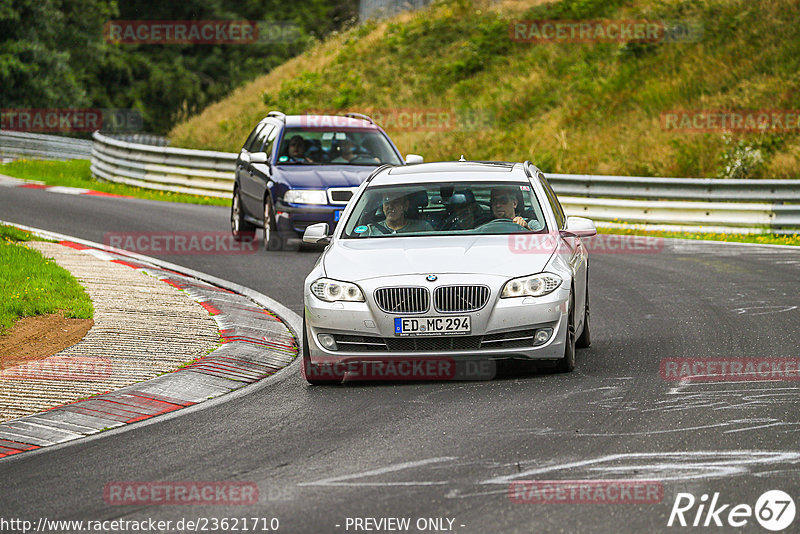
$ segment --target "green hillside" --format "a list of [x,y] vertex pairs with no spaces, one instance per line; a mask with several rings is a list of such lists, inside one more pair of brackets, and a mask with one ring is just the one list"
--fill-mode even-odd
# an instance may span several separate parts
[[[469,159],[532,160],[546,171],[655,176],[706,176],[800,178],[800,126],[781,131],[724,134],[675,131],[662,127],[662,112],[677,110],[799,110],[800,98],[800,4],[792,0],[575,0],[494,3],[464,0],[445,0],[426,10],[402,15],[381,23],[370,22],[333,37],[233,93],[172,130],[173,146],[238,151],[252,126],[272,108],[293,114],[319,110],[375,113],[403,152],[422,153],[427,161],[453,159],[465,154]],[[661,40],[655,42],[545,43],[518,42],[510,39],[509,26],[514,20],[572,20],[611,19],[688,22],[703,29],[696,43]],[[444,112],[448,119],[440,123],[428,119],[413,129],[397,126],[397,111]]]

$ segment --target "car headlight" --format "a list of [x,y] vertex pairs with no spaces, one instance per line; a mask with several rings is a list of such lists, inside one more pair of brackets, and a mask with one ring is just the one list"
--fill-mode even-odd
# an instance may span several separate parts
[[525,296],[542,296],[551,293],[561,285],[562,280],[559,276],[549,273],[540,273],[540,274],[512,279],[506,283],[501,293],[501,298],[507,298]]
[[361,289],[356,285],[351,283],[338,281],[325,278],[320,278],[311,284],[311,290],[314,295],[320,299],[327,302],[344,301],[349,301],[362,302],[365,300]]
[[284,196],[284,200],[286,203],[307,204],[320,204],[322,205],[327,204],[327,195],[325,190],[297,189],[287,190]]

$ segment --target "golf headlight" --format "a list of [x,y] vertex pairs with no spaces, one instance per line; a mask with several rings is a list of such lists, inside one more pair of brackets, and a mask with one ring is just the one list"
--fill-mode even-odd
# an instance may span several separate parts
[[551,293],[559,287],[563,280],[558,275],[547,273],[540,274],[517,278],[511,280],[506,283],[501,293],[501,298],[506,298],[526,296],[542,296]]
[[311,284],[311,291],[315,296],[324,301],[330,302],[341,301],[349,301],[362,302],[365,300],[361,289],[356,285],[351,283],[338,281],[325,278],[320,278]]
[[327,195],[325,190],[297,189],[289,190],[284,194],[284,202],[298,204],[315,204],[322,205],[327,204]]

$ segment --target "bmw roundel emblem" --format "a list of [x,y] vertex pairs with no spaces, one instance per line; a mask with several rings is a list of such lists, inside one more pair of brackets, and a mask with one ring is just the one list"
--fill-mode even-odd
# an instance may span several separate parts
[[437,280],[439,278],[434,274],[430,274],[426,276],[426,280],[430,282],[433,282]]

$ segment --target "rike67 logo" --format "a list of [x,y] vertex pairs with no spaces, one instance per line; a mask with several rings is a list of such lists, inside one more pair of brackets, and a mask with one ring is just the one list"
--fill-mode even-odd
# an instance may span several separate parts
[[720,499],[720,493],[716,491],[710,499],[708,494],[703,494],[698,500],[692,493],[678,493],[673,504],[667,526],[718,527],[724,526],[737,528],[746,526],[753,518],[765,529],[776,532],[785,530],[793,523],[796,513],[795,503],[790,495],[780,490],[769,490],[762,494],[757,500],[754,507],[747,504],[737,504],[723,503]]

